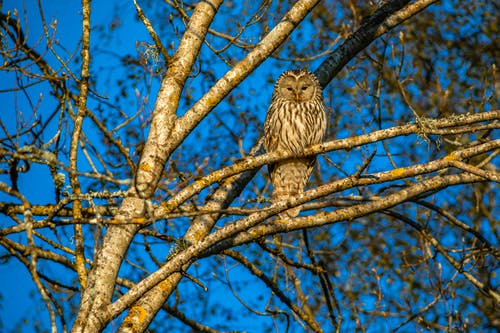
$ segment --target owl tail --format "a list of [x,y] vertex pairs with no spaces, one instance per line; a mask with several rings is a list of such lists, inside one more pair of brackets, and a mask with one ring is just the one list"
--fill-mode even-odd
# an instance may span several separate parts
[[[272,203],[287,200],[292,197],[295,197],[302,193],[312,170],[311,164],[309,160],[298,159],[300,160],[290,161],[281,164],[275,165],[271,172],[271,177],[273,188]],[[298,206],[280,213],[279,217],[282,219],[290,219],[296,217],[302,209]]]

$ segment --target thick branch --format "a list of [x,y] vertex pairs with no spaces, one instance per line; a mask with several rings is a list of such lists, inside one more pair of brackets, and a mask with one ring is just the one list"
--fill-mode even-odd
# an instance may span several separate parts
[[[319,144],[306,149],[303,155],[310,156],[332,151],[343,149],[349,149],[371,143],[386,139],[413,134],[441,134],[444,128],[457,126],[490,120],[495,120],[500,119],[500,110],[465,116],[460,119],[442,119],[432,120],[432,127],[424,130],[418,125],[410,124],[373,132],[369,134],[352,137],[345,139],[333,140],[329,142]],[[188,199],[208,186],[221,180],[244,171],[254,169],[266,164],[272,163],[292,157],[293,154],[277,151],[249,158],[230,166],[218,170],[196,181],[183,189],[162,205],[165,210],[164,212],[158,211],[156,213],[169,213],[178,207]],[[494,124],[494,126],[500,126],[500,124]]]
[[[143,332],[149,325],[172,292],[176,288],[182,277],[181,273],[174,273],[143,295],[132,307],[125,318],[120,328],[124,332]],[[219,211],[228,207],[235,198],[239,195],[246,185],[253,177],[256,171],[252,170],[233,177],[226,180],[215,192],[206,206],[213,211]],[[222,213],[205,214],[200,216],[193,220],[184,237],[185,240],[190,243],[195,243],[200,241],[207,236]],[[190,267],[186,264],[182,269],[185,271]],[[134,315],[138,312],[143,313],[141,316]]]
[[387,2],[378,9],[358,30],[348,37],[346,41],[339,46],[319,67],[315,72],[319,80],[322,87],[326,87],[329,82],[338,74],[343,67],[361,51],[365,49],[375,39],[424,9],[431,4],[439,0],[421,0],[408,4],[411,0],[393,0]]
[[177,121],[176,114],[181,93],[187,78],[196,59],[208,29],[222,0],[209,0],[199,2],[194,11],[186,31],[175,54],[171,60],[166,74],[157,97],[149,133],[140,161],[136,176],[136,188],[140,197],[149,198],[154,192],[166,162],[172,150],[166,149],[172,140],[171,131],[173,126]]
[[[386,208],[385,206],[391,207],[419,196],[426,192],[440,190],[446,187],[457,184],[484,181],[482,177],[470,174],[458,174],[460,175],[436,176],[404,189],[394,194],[366,204],[360,204],[337,210],[331,213],[323,213],[294,219],[293,223],[287,224],[278,223],[270,225],[260,225],[240,233],[236,237],[222,241],[214,248],[209,253],[218,253],[225,249],[253,241],[261,237],[277,233],[319,226],[344,220],[350,220]],[[445,157],[435,161],[405,168],[396,169],[392,171],[372,174],[362,178],[348,177],[310,190],[288,202],[279,202],[264,211],[252,214],[246,218],[234,223],[236,225],[254,225],[282,211],[315,199],[356,186],[362,186],[383,181],[408,178],[425,173],[432,172],[451,166],[451,160],[465,159],[481,153],[473,149],[469,149]],[[497,149],[500,144],[499,139],[486,149]],[[218,231],[222,232],[224,228]]]

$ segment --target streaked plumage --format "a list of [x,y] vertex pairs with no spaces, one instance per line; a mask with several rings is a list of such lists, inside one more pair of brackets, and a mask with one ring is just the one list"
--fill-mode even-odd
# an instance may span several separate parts
[[[265,134],[264,146],[267,152],[279,150],[298,154],[311,145],[319,143],[323,140],[326,128],[326,118],[322,98],[322,90],[318,81],[312,73],[304,70],[290,70],[285,72],[278,78],[273,93],[271,104],[268,110],[264,128]],[[296,195],[302,193],[313,169],[316,158],[293,158],[268,166],[273,187],[272,202],[280,201]],[[280,218],[288,218],[297,216],[300,211],[300,206],[285,212]]]

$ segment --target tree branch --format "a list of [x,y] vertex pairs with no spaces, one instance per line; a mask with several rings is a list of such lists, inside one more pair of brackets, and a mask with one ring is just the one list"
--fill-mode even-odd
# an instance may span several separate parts
[[[83,122],[86,112],[86,106],[89,87],[90,45],[90,0],[82,0],[82,9],[83,13],[82,26],[82,45],[81,52],[82,62],[81,69],[80,92],[78,102],[78,111],[74,123],[73,132],[71,137],[70,150],[70,182],[73,194],[81,195],[81,188],[77,173],[77,159],[78,149]],[[75,223],[74,230],[74,234],[76,245],[76,258],[78,277],[82,290],[85,289],[87,273],[85,266],[83,233],[81,225]],[[73,218],[79,221],[82,217],[80,200],[73,201]]]
[[302,320],[315,332],[323,332],[323,331],[317,322],[297,305],[292,302],[283,292],[276,283],[275,283],[261,271],[258,267],[254,265],[243,256],[235,251],[227,250],[222,252],[235,260],[240,263],[246,268],[254,275],[260,279],[280,300],[282,302],[285,304]]
[[[371,143],[386,139],[413,134],[430,134],[441,133],[443,128],[451,127],[490,120],[500,119],[500,110],[490,112],[480,113],[458,119],[443,119],[429,120],[432,125],[423,130],[419,125],[410,124],[377,131],[364,135],[356,136],[345,139],[334,140],[309,147],[305,149],[303,155],[297,156],[311,156],[331,151],[343,149],[350,149]],[[230,176],[268,164],[274,163],[294,156],[293,154],[277,151],[253,157],[247,158],[242,161],[227,167],[222,168],[198,180],[184,188],[162,205],[165,211],[157,211],[157,213],[167,214],[175,209],[188,199],[210,185]],[[492,124],[498,128],[499,124]]]
[[392,0],[386,2],[373,14],[368,19],[358,30],[348,37],[346,41],[339,46],[326,60],[322,62],[318,69],[314,72],[323,88],[338,74],[343,67],[361,51],[365,49],[368,45],[378,37],[390,30],[424,9],[431,4],[439,0],[421,0],[408,4],[411,0]]
[[150,198],[155,190],[166,162],[172,151],[167,148],[172,140],[172,129],[177,120],[176,114],[181,94],[186,80],[198,54],[208,29],[223,0],[206,0],[197,4],[178,48],[170,63],[158,94],[153,113],[153,117],[148,137],[143,150],[136,175],[136,182],[135,186],[138,194],[141,198]]

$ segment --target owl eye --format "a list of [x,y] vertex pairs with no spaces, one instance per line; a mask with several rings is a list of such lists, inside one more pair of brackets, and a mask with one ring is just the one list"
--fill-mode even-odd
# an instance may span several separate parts
[[304,91],[308,88],[308,86],[305,86],[301,87],[301,90]]
[[290,91],[294,90],[290,87],[287,87],[288,92],[289,91]]

